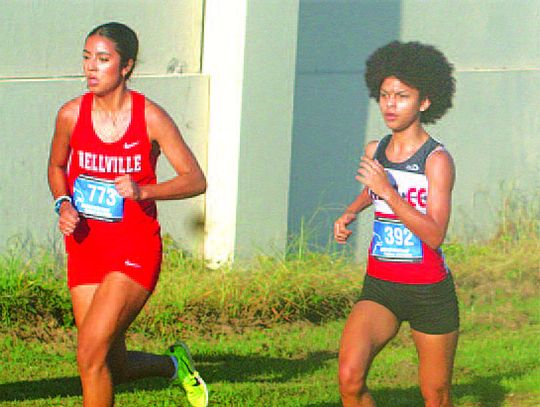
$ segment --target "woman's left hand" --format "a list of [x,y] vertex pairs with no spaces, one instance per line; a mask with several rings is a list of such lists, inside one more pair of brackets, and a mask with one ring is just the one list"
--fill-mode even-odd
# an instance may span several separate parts
[[361,159],[357,172],[358,174],[355,178],[370,189],[374,193],[384,199],[387,194],[389,189],[392,189],[386,172],[383,166],[379,162],[364,155]]
[[132,179],[130,175],[126,174],[115,178],[114,183],[115,181],[115,186],[120,196],[124,198],[128,198],[136,201],[141,200],[141,190],[138,184]]

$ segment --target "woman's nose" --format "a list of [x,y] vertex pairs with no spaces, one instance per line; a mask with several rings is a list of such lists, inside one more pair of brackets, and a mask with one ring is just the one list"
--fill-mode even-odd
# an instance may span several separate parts
[[86,69],[89,70],[95,70],[96,68],[96,63],[94,59],[92,58],[90,58],[85,61]]

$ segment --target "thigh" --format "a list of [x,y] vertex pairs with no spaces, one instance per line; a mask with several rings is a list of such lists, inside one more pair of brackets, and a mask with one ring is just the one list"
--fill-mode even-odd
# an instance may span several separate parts
[[106,344],[111,348],[118,339],[118,346],[123,347],[123,334],[136,317],[148,299],[150,292],[121,272],[112,272],[107,275],[95,291],[91,302],[87,309],[82,322],[79,327],[79,336],[97,343]]
[[74,317],[77,328],[80,328],[91,305],[96,291],[99,285],[97,284],[91,284],[87,285],[79,285],[70,289]]
[[[81,285],[71,289],[71,293],[74,317],[75,317],[76,326],[80,328],[91,305],[96,291],[99,285],[95,284],[96,285]],[[127,356],[127,352],[124,333],[119,333],[114,340],[109,351],[108,359],[113,366],[122,366],[125,364]]]
[[366,300],[362,300],[355,305],[346,323],[342,336],[339,357],[339,361],[340,367],[357,370],[360,375],[365,374],[369,368],[374,357],[386,344],[391,339],[395,336],[399,329],[400,324],[397,318],[392,312],[382,305],[372,301]]
[[419,361],[419,373],[420,383],[422,388],[438,388],[449,387],[451,383],[452,373],[454,360],[458,339],[458,331],[438,335],[428,334],[413,330],[411,330],[413,339],[417,350]]

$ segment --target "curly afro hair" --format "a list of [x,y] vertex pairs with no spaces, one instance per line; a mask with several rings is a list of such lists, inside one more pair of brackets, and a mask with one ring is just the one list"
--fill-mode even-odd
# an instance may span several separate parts
[[453,67],[442,53],[433,46],[415,42],[406,42],[394,41],[377,49],[368,59],[366,63],[365,80],[371,97],[379,101],[380,87],[385,78],[393,76],[410,86],[419,90],[421,98],[429,98],[431,105],[427,110],[421,113],[420,123],[434,123],[445,114],[448,109],[452,107],[452,98],[455,91],[455,81],[452,75]]

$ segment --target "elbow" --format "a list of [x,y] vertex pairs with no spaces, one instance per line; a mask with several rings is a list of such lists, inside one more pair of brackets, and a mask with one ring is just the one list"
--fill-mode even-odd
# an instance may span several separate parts
[[[184,197],[195,197],[205,193],[207,188],[207,184],[205,176],[201,171],[197,171],[189,174],[184,175],[184,177],[189,177],[188,179],[184,179],[184,182],[180,186],[180,192]],[[182,188],[186,188],[187,186],[188,190],[187,196],[185,193],[187,191],[182,192]]]
[[432,243],[427,243],[428,247],[430,247],[432,250],[437,251],[440,247],[442,243],[443,242],[437,243],[438,242],[434,242]]
[[198,183],[197,184],[197,195],[200,195],[205,193],[207,189],[207,183],[206,179],[204,175],[202,175]]
[[66,175],[66,166],[62,166],[52,163],[49,161],[47,169],[47,174],[49,181],[50,181],[60,174],[60,175],[65,177]]
[[204,194],[206,192],[207,188],[207,184],[206,180],[203,180],[201,183],[200,194]]
[[435,250],[435,251],[439,249],[442,244],[443,244],[445,237],[446,236],[442,235],[440,236],[436,236],[428,241],[424,242],[432,249]]

